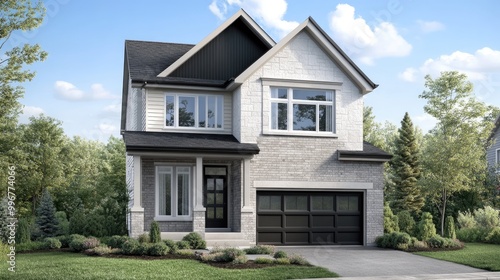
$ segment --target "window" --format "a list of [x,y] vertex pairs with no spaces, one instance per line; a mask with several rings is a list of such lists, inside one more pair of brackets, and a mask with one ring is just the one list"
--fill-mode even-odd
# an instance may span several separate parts
[[157,207],[156,216],[162,218],[183,218],[190,217],[190,201],[191,179],[191,167],[187,166],[156,166],[157,187]]
[[276,131],[311,132],[322,133],[335,133],[334,120],[334,91],[328,90],[305,89],[293,88],[273,88],[271,90],[271,130]]
[[166,94],[165,101],[165,127],[182,128],[215,129],[223,129],[223,117],[224,113],[223,104],[223,95],[195,95],[173,94]]
[[496,162],[495,162],[496,164],[497,170],[500,165],[500,149],[497,149],[496,152]]
[[358,211],[358,196],[337,196],[337,211]]
[[286,195],[285,198],[285,210],[298,210],[307,211],[308,209],[307,196],[291,195]]

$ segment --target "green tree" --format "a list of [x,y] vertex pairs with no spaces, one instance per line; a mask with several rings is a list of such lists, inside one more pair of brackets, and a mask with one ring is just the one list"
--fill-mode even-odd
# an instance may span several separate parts
[[444,224],[448,200],[456,192],[469,189],[483,184],[486,172],[485,147],[487,138],[492,128],[493,123],[486,121],[492,113],[491,108],[476,100],[472,94],[473,88],[466,75],[451,70],[451,72],[442,72],[440,78],[432,79],[428,74],[425,78],[425,87],[428,89],[421,94],[420,98],[426,99],[427,103],[424,107],[425,112],[437,119],[436,127],[426,136],[422,161],[424,170],[423,183],[432,202],[439,209],[441,233],[444,233]]
[[397,212],[404,210],[417,214],[419,213],[424,204],[424,199],[420,191],[420,186],[417,184],[421,174],[419,155],[420,151],[415,134],[415,129],[408,113],[405,113],[403,120],[401,122],[401,127],[398,131],[398,135],[395,142],[395,147],[394,156],[390,164],[394,171],[394,175],[393,179],[394,185],[394,193],[393,208]]
[[[35,29],[41,25],[45,14],[45,10],[41,1],[20,0],[14,1],[0,1],[0,169],[5,170],[8,165],[18,161],[19,153],[18,145],[20,136],[17,130],[17,119],[22,107],[18,100],[24,96],[24,90],[21,84],[32,80],[36,73],[25,69],[26,66],[45,59],[47,55],[38,44],[33,45],[27,44],[22,45],[18,44],[20,40],[14,40],[20,31],[30,31]],[[0,181],[5,183],[6,173],[0,173]],[[2,189],[2,194],[6,191]]]
[[443,237],[454,239],[456,239],[456,232],[454,220],[453,216],[448,216],[446,217],[445,226],[445,231]]
[[64,144],[65,135],[61,126],[61,122],[53,118],[42,115],[39,117],[31,117],[29,124],[21,126],[23,141],[21,145],[25,155],[25,165],[19,168],[19,176],[17,176],[18,192],[19,203],[24,204],[34,212],[37,206],[37,202],[44,188],[50,189],[59,187],[65,184],[64,163],[61,159],[61,151]]
[[5,197],[0,199],[0,243],[6,243],[8,239],[8,227],[7,229],[9,216],[8,213],[8,204],[7,197]]
[[373,113],[373,108],[369,106],[364,106],[363,115],[363,138],[366,142],[368,138],[374,131],[374,129],[376,124],[375,119],[375,117]]
[[434,224],[432,220],[432,216],[431,214],[427,212],[423,212],[421,216],[421,219],[418,225],[418,236],[417,236],[420,240],[424,241],[436,235],[436,229]]
[[36,220],[37,232],[40,238],[42,239],[47,237],[51,237],[55,236],[58,232],[59,228],[57,219],[55,213],[56,213],[51,196],[47,189],[45,189],[42,196],[41,200],[36,212]]
[[398,226],[399,221],[397,216],[393,214],[393,213],[387,201],[384,205],[384,233],[400,232],[399,231],[399,224]]

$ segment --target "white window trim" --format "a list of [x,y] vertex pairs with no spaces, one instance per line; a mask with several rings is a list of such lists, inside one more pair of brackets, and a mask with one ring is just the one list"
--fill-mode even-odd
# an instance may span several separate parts
[[[224,108],[225,104],[224,95],[220,94],[202,94],[186,93],[182,93],[164,92],[163,111],[163,129],[168,130],[183,130],[212,131],[223,131],[225,126],[224,123]],[[199,104],[198,97],[206,97],[208,101],[208,97],[214,97],[221,98],[222,103],[221,120],[221,128],[216,127],[212,128],[208,127],[198,127],[199,123],[199,118],[198,114]],[[179,120],[178,113],[179,101],[179,97],[194,97],[196,101],[195,102],[195,127],[182,127],[178,125]],[[167,126],[166,123],[167,107],[166,109],[167,96],[174,96],[174,126]],[[215,117],[217,121],[218,114],[218,106],[216,106]],[[208,102],[206,102],[206,111],[208,111]]]
[[[155,212],[154,221],[192,221],[193,219],[192,215],[193,211],[193,202],[192,195],[194,191],[194,185],[195,181],[193,177],[194,175],[194,168],[192,165],[172,164],[155,164]],[[172,189],[171,192],[171,210],[172,215],[159,215],[159,187],[159,167],[171,167],[173,172],[172,173],[172,179],[175,184],[171,184]],[[189,203],[188,207],[189,215],[177,216],[177,173],[178,175],[177,168],[179,167],[189,167],[189,177],[188,199]]]
[[[337,137],[336,130],[337,129],[336,122],[336,102],[337,90],[329,88],[325,89],[318,88],[316,85],[313,87],[298,87],[295,85],[281,85],[283,83],[279,83],[280,85],[271,85],[269,88],[269,114],[268,123],[269,129],[266,134],[281,135],[306,136],[331,137]],[[319,131],[319,110],[316,110],[316,131],[307,131],[293,130],[293,104],[307,104],[319,106],[320,105],[332,105],[332,131]],[[293,89],[300,89],[323,90],[328,91],[332,93],[332,101],[314,101],[293,99]],[[272,103],[280,103],[287,104],[287,109],[288,129],[284,130],[272,129]],[[271,96],[273,88],[287,88],[287,99],[273,98]]]

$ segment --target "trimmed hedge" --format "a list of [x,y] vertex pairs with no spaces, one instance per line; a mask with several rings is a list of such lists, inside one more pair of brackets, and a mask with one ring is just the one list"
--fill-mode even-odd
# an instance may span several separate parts
[[186,241],[190,244],[190,248],[193,249],[205,249],[206,247],[206,243],[198,232],[192,232],[184,236],[182,240],[185,241]]

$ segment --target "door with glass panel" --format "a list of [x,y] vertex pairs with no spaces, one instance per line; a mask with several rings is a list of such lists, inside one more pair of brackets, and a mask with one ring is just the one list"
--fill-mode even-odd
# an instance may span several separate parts
[[223,166],[204,166],[204,204],[206,208],[206,228],[227,228],[227,167]]

